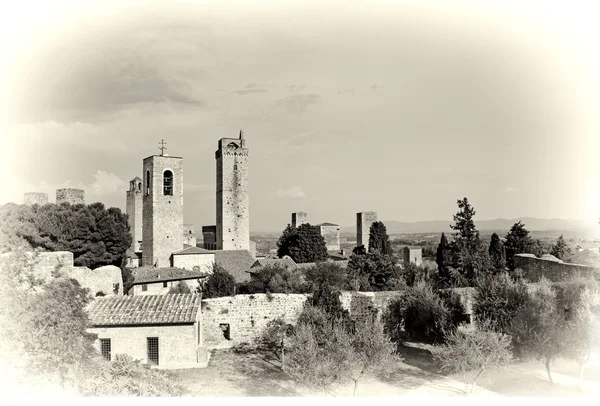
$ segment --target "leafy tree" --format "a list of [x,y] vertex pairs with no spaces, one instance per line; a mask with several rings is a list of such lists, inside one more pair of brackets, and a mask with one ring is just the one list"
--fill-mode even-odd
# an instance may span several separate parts
[[507,333],[517,314],[526,304],[529,298],[527,287],[522,281],[513,281],[505,272],[480,279],[476,287],[473,308],[474,317],[478,320],[486,321],[492,329],[497,332]]
[[398,290],[404,286],[404,281],[402,275],[402,270],[396,263],[395,259],[389,255],[383,255],[378,250],[364,255],[352,255],[347,267],[349,282],[351,286],[357,290],[366,291],[375,291]]
[[404,280],[407,286],[413,286],[420,281],[423,281],[427,283],[432,283],[429,273],[428,269],[427,269],[421,265],[418,265],[414,263],[405,263],[402,272]]
[[348,276],[346,270],[334,263],[326,262],[321,262],[305,270],[304,274],[307,283],[310,287],[310,291],[317,291],[321,286],[326,285],[331,287],[335,290],[340,291],[346,289],[348,286]]
[[567,347],[570,339],[563,309],[557,305],[556,294],[547,280],[542,279],[536,286],[529,296],[529,300],[519,309],[508,330],[513,339],[513,344],[519,355],[524,356],[531,356],[544,362],[550,383],[553,383],[550,365],[555,359],[567,353]]
[[126,267],[123,267],[121,271],[123,282],[124,294],[126,294],[130,290],[133,285],[135,278],[133,274],[131,269]]
[[261,347],[271,352],[280,360],[282,370],[285,371],[285,349],[289,339],[292,335],[294,331],[293,326],[285,321],[282,316],[268,322],[266,327],[261,337]]
[[497,272],[501,272],[505,270],[506,266],[506,255],[503,243],[502,242],[497,234],[493,232],[491,239],[489,249],[488,251],[492,267]]
[[369,235],[369,252],[378,252],[383,255],[392,255],[392,250],[387,232],[385,225],[382,222],[378,221],[371,224]]
[[300,270],[292,269],[288,269],[279,265],[269,265],[261,268],[253,274],[251,280],[244,285],[240,287],[240,292],[243,291],[247,293],[307,293],[307,287]]
[[556,242],[552,247],[550,253],[552,255],[561,260],[565,258],[571,253],[571,249],[567,244],[564,239],[562,235],[560,236],[559,236]]
[[340,323],[347,327],[348,329],[352,329],[353,324],[348,311],[342,305],[340,298],[340,291],[335,290],[334,287],[327,285],[321,285],[307,300],[307,306],[311,306],[323,311],[329,321]]
[[519,221],[512,226],[505,238],[506,262],[510,271],[515,271],[514,260],[514,255],[521,253],[531,253],[534,243],[534,242],[529,235],[529,231],[526,229],[524,224]]
[[[404,295],[399,299],[391,302],[384,316],[386,330],[392,339],[397,342],[407,339],[430,343],[440,342],[444,340],[444,334],[457,328],[462,319],[454,316],[465,313],[459,300],[448,300],[433,290],[431,286],[419,281],[415,286],[406,288]],[[460,309],[451,309],[449,305],[461,307]]]
[[351,363],[352,370],[351,377],[354,383],[353,395],[356,396],[356,392],[359,382],[365,374],[377,370],[385,370],[396,362],[402,361],[401,357],[397,356],[395,346],[384,332],[384,326],[382,322],[373,318],[368,318],[365,320],[356,324],[354,333],[352,339],[353,355]]
[[318,228],[306,223],[295,229],[290,226],[286,227],[278,243],[278,255],[281,257],[288,255],[297,263],[321,262],[328,259],[327,249],[325,241]]
[[454,215],[453,219],[455,223],[449,226],[455,231],[454,236],[455,241],[463,240],[467,248],[474,248],[475,241],[479,239],[479,233],[476,229],[473,218],[476,213],[474,208],[470,204],[466,197],[461,200],[457,200],[459,211]]
[[286,227],[283,231],[277,242],[277,255],[281,258],[289,254],[290,245],[291,237],[297,234],[297,229],[288,223]]
[[199,293],[201,293],[203,298],[214,298],[233,295],[235,290],[235,280],[232,275],[219,265],[214,265],[212,274],[207,278],[206,282],[200,285],[199,289]]
[[189,286],[183,281],[179,281],[179,283],[175,286],[170,288],[168,292],[168,294],[187,294],[191,293],[191,290]]
[[[446,335],[445,344],[434,352],[434,358],[440,366],[442,371],[447,371],[453,373],[460,373],[465,384],[465,393],[471,393],[475,387],[477,379],[487,370],[504,367],[511,363],[512,359],[510,337],[504,334],[496,332],[483,326],[479,329],[461,330],[454,330]],[[469,392],[467,374],[471,371],[477,372],[472,381],[471,389]]]

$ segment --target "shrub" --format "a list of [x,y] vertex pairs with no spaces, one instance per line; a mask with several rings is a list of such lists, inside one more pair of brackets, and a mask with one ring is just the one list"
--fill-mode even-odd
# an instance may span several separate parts
[[293,334],[293,326],[285,321],[282,316],[279,318],[269,321],[260,339],[261,347],[266,350],[274,354],[278,358],[281,363],[282,370],[285,370],[285,351],[288,339]]
[[251,280],[240,287],[240,291],[246,293],[307,293],[307,287],[304,281],[301,270],[292,269],[288,269],[278,265],[270,266],[270,265],[261,268],[253,274]]
[[219,265],[214,265],[212,274],[207,278],[206,282],[201,285],[199,289],[201,291],[203,298],[214,298],[226,296],[231,296],[234,294],[235,286],[235,280],[233,276]]
[[170,288],[168,292],[168,294],[187,294],[191,293],[191,290],[189,286],[183,281],[179,281],[179,283],[175,286]]
[[348,288],[347,273],[345,270],[335,263],[321,262],[305,270],[305,279],[310,291],[317,291],[321,286],[326,285],[335,290],[340,291]]

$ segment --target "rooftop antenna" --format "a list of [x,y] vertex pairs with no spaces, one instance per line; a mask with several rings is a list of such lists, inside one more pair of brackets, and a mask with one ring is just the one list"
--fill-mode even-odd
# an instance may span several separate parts
[[161,156],[165,155],[164,154],[164,150],[168,149],[165,146],[166,144],[162,138],[160,143],[159,141],[159,143],[160,147],[159,145],[158,149],[161,150]]

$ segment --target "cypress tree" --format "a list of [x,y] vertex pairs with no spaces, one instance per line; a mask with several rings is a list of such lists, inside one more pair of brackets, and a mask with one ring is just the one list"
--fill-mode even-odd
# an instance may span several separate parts
[[506,265],[506,258],[504,246],[498,235],[494,232],[492,235],[488,252],[490,257],[492,267],[493,267],[495,272],[505,271]]
[[373,252],[377,251],[383,255],[391,255],[392,251],[391,246],[385,225],[382,222],[379,221],[372,223],[369,235],[369,252]]

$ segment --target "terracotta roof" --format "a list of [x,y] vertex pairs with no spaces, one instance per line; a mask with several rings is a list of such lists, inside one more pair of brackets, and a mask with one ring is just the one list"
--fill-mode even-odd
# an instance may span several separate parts
[[128,248],[126,251],[126,257],[129,258],[139,259],[138,255],[135,252]]
[[227,271],[234,277],[236,282],[242,282],[250,280],[248,272],[255,261],[248,250],[226,250],[228,251],[218,250],[214,251],[215,257],[215,263],[223,268]]
[[133,285],[158,282],[171,281],[178,280],[193,279],[206,276],[206,273],[172,267],[166,268],[142,267],[131,270],[134,277]]
[[259,272],[259,270],[252,271],[252,269],[261,267],[270,266],[278,266],[283,267],[287,269],[298,269],[298,265],[291,258],[287,256],[283,258],[263,258],[257,259],[251,267],[250,272]]
[[168,294],[162,295],[116,296],[96,298],[88,307],[90,325],[95,326],[142,325],[155,324],[171,324],[194,323],[197,318],[201,301],[200,294]]
[[192,246],[188,246],[188,248],[185,248],[181,250],[173,252],[172,255],[183,255],[202,254],[212,254],[216,251],[207,250],[202,248]]

